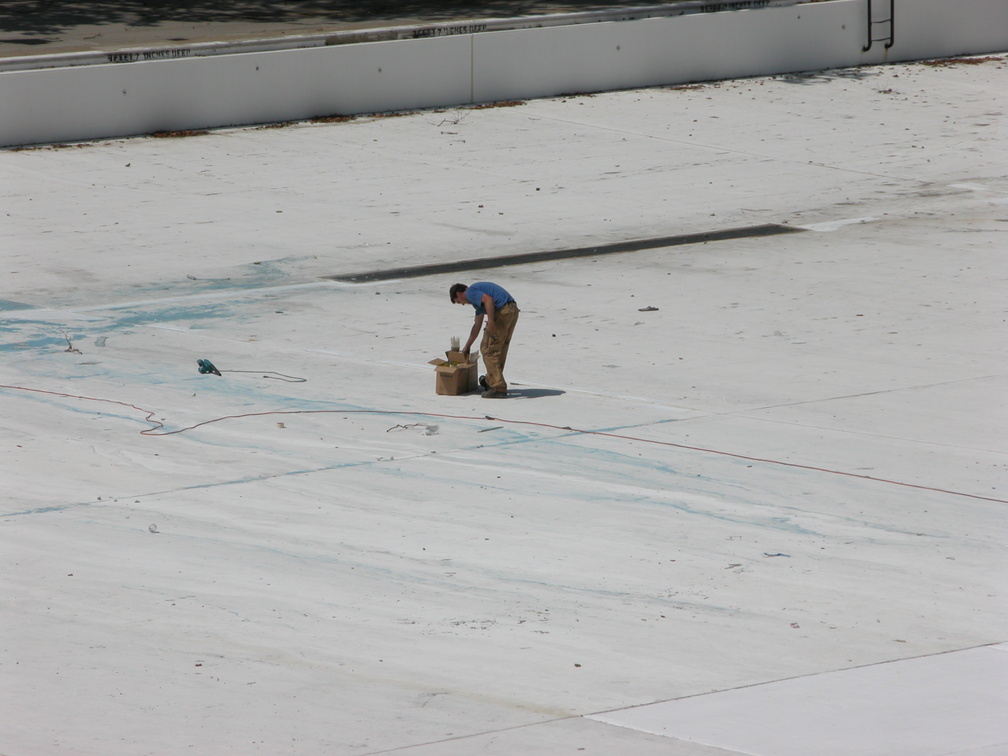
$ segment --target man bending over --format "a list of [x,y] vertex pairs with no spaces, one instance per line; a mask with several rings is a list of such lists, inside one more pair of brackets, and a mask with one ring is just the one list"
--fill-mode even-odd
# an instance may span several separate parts
[[507,396],[507,385],[503,372],[511,339],[520,312],[513,297],[502,287],[490,282],[479,282],[471,285],[457,283],[450,287],[450,298],[453,303],[462,305],[471,304],[475,309],[475,319],[468,339],[462,351],[468,355],[482,327],[485,315],[487,321],[480,347],[487,374],[479,379],[484,389],[482,398],[502,398]]

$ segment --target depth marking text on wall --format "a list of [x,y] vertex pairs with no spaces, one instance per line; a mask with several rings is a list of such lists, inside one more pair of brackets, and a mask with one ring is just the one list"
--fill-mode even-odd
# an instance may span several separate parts
[[141,61],[169,59],[187,57],[193,54],[191,48],[177,48],[173,49],[152,50],[137,52],[132,52],[110,53],[106,56],[109,63],[124,63]]
[[474,24],[440,27],[431,27],[413,30],[412,34],[413,38],[420,38],[444,36],[463,34],[473,34],[482,32],[487,30],[487,24]]
[[755,9],[769,7],[771,0],[735,0],[731,2],[720,2],[708,4],[702,7],[703,12],[711,13],[729,11],[749,9]]

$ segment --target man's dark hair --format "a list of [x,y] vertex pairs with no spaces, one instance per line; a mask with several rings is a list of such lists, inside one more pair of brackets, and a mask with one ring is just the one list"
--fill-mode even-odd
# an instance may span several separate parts
[[450,299],[453,304],[456,300],[456,296],[459,292],[463,292],[467,290],[467,285],[459,283],[456,283],[450,287]]

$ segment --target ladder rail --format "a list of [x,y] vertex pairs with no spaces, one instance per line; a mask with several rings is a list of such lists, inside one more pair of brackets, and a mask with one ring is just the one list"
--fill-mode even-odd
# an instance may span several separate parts
[[[889,0],[889,18],[878,20],[873,20],[872,16],[873,0],[866,0],[867,4],[867,45],[862,48],[862,52],[866,52],[870,50],[874,42],[880,42],[885,41],[884,49],[888,49],[893,46],[895,37],[894,32],[895,0]],[[889,33],[888,37],[874,38],[875,31],[874,27],[883,24],[889,24]]]

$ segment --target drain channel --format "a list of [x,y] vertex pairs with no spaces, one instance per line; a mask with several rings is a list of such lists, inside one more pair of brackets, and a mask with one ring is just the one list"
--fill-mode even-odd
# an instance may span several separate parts
[[803,229],[776,224],[765,224],[755,226],[699,233],[630,241],[572,249],[534,252],[489,258],[474,259],[371,271],[358,273],[323,276],[325,279],[349,283],[361,283],[428,276],[559,260],[588,257],[727,240],[768,236],[798,232]]

